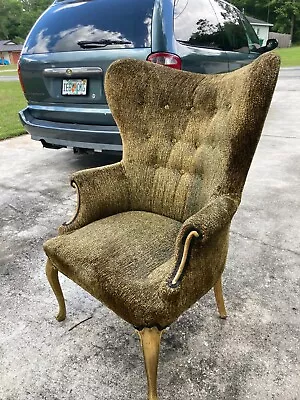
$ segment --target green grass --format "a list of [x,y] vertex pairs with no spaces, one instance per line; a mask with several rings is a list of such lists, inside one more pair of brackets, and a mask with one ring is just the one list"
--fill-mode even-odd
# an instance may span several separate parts
[[25,133],[23,126],[19,120],[18,113],[19,110],[25,107],[26,101],[22,92],[19,81],[14,81],[12,82],[0,82],[0,101],[1,105],[0,110],[0,140],[20,135]]
[[281,66],[284,67],[289,67],[300,66],[300,46],[296,46],[294,47],[278,49],[274,51],[281,57]]
[[6,66],[0,65],[0,76],[17,76],[17,65],[10,65]]
[[0,68],[0,76],[17,76],[17,71],[9,71],[11,70],[2,71]]
[[9,65],[0,65],[0,72],[13,70],[17,70],[17,65],[13,64]]

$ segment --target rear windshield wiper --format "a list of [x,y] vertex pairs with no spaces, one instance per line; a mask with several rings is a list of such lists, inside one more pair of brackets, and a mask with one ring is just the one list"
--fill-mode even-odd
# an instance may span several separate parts
[[82,41],[78,41],[77,43],[80,47],[85,49],[92,48],[104,47],[108,45],[112,45],[127,44],[132,44],[132,42],[131,41],[123,40],[114,40],[106,39],[102,39],[100,40],[96,40]]

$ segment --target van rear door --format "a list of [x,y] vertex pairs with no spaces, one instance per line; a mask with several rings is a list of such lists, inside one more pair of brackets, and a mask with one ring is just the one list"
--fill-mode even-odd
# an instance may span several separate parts
[[[109,65],[117,59],[131,57],[145,60],[151,51],[151,25],[154,0],[91,0],[87,1],[69,0],[57,0],[40,17],[29,34],[24,46],[20,63],[20,72],[24,85],[25,95],[28,101],[31,114],[35,118],[59,122],[85,123],[101,125],[107,125],[114,124],[110,112],[106,112],[107,106],[104,90],[104,81],[105,73]],[[102,109],[103,113],[93,112],[93,109]]]

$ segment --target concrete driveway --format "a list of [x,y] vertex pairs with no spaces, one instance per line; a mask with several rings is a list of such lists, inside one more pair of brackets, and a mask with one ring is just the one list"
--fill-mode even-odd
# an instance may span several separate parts
[[[300,69],[286,69],[281,72],[279,81],[263,134],[248,177],[241,206],[232,222],[230,249],[224,280],[225,295],[229,316],[226,321],[218,319],[213,294],[209,293],[167,330],[163,336],[159,372],[160,400],[272,400],[300,400],[300,236],[299,232],[300,164],[300,129],[299,115],[300,93]],[[146,398],[146,382],[138,338],[127,324],[65,277],[61,280],[67,303],[68,318],[60,324],[54,318],[58,306],[44,275],[45,256],[42,250],[43,240],[56,234],[56,228],[74,212],[75,196],[68,184],[68,176],[72,171],[114,161],[100,156],[76,156],[69,150],[46,150],[27,136],[0,142],[0,320],[0,400],[124,400],[130,399],[141,400]]]

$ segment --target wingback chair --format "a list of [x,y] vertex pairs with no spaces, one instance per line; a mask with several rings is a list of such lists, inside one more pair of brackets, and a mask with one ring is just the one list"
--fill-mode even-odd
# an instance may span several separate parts
[[64,320],[66,313],[64,299],[58,279],[58,271],[67,276],[137,329],[141,339],[148,382],[148,399],[157,400],[157,367],[161,332],[213,287],[221,319],[226,317],[221,281],[227,255],[229,231],[231,220],[239,205],[244,184],[265,120],[277,79],[280,62],[275,54],[269,53],[261,56],[251,64],[236,71],[219,75],[203,75],[180,71],[138,60],[120,60],[112,64],[106,73],[105,86],[108,103],[119,128],[123,142],[123,157],[121,162],[108,166],[75,172],[70,182],[78,191],[78,206],[74,218],[59,228],[59,235],[43,244],[48,258],[46,269],[47,277],[59,303],[58,321]]

